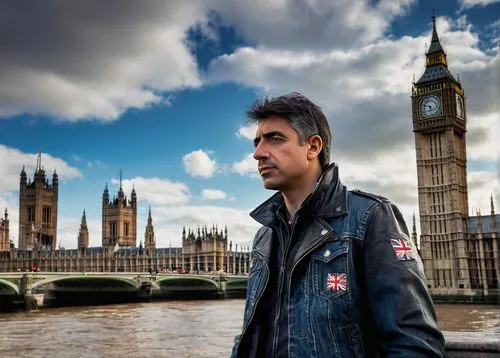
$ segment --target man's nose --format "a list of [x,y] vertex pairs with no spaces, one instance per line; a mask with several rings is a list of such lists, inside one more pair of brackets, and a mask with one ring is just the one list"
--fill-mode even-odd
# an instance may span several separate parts
[[268,152],[265,148],[265,144],[264,146],[261,141],[255,148],[253,155],[253,158],[257,160],[260,160],[268,157]]

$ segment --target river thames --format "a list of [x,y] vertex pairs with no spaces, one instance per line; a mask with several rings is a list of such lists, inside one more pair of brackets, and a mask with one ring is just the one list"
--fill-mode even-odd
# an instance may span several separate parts
[[[177,357],[228,357],[231,349],[234,336],[240,332],[244,302],[243,298],[223,300],[189,301],[170,301],[102,306],[53,308],[30,313],[16,313],[0,314],[0,357],[55,357],[70,358],[93,357],[121,358],[126,357],[136,358]],[[500,331],[500,306],[466,305],[445,305],[439,304],[437,308],[439,324],[443,331]]]

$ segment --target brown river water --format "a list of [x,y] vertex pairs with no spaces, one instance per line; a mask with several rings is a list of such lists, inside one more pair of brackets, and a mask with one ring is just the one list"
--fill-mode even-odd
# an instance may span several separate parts
[[[10,313],[0,314],[0,358],[59,357],[65,358],[98,357],[114,358],[199,357],[229,357],[234,336],[240,333],[244,303],[243,298],[222,300],[190,301],[170,301],[102,306],[74,307],[44,309],[30,313]],[[464,305],[437,305],[438,318],[441,329],[448,331],[500,331],[500,306]]]

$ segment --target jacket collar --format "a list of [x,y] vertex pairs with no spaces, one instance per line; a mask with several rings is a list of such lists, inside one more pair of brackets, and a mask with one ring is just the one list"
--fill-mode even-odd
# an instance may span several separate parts
[[[338,171],[338,167],[334,162],[325,168],[312,193],[304,201],[299,210],[306,210],[311,213],[324,218],[345,215],[347,212],[347,192],[346,188],[340,181]],[[280,208],[284,206],[284,200],[280,191],[272,196],[256,208],[250,214],[251,217],[263,225],[269,227],[276,225],[277,219],[277,213]]]

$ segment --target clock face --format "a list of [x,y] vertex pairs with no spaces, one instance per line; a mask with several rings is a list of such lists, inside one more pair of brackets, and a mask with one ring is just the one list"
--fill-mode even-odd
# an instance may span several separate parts
[[442,110],[442,107],[440,98],[436,95],[430,95],[424,97],[421,102],[420,107],[421,116],[424,117],[432,117],[441,114]]
[[456,94],[456,104],[457,116],[461,118],[464,118],[464,105],[462,97],[458,94]]

